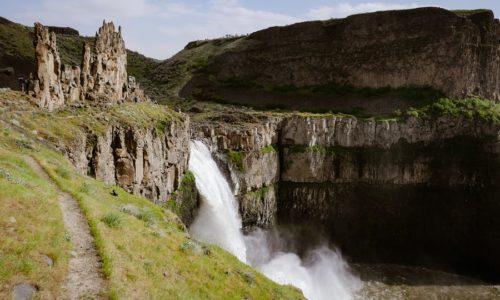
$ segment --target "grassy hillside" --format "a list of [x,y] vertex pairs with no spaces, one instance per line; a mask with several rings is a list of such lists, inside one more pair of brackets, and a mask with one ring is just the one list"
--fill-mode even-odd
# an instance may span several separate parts
[[[88,177],[79,175],[73,167],[62,155],[41,143],[41,131],[55,136],[56,132],[43,127],[59,127],[61,139],[65,132],[77,128],[75,117],[38,113],[33,109],[29,110],[30,103],[20,93],[4,94],[0,100],[2,114],[0,136],[0,201],[0,236],[7,237],[7,243],[0,243],[0,298],[8,298],[13,285],[20,282],[28,282],[38,286],[41,294],[51,298],[58,293],[60,283],[66,271],[71,242],[65,239],[65,233],[53,185],[36,176],[22,159],[23,155],[30,155],[36,159],[60,188],[77,199],[88,221],[103,263],[102,271],[107,281],[107,294],[111,299],[302,299],[302,295],[296,288],[277,285],[218,247],[204,244],[191,239],[177,216],[167,209],[156,206],[146,199],[131,195],[117,186],[108,186],[101,182]],[[41,121],[47,118],[35,134],[27,120],[30,116],[35,120]],[[56,262],[52,268],[46,266],[42,255],[50,256]],[[115,111],[108,114],[112,120],[119,120],[120,112]],[[139,105],[134,108],[128,107],[122,108],[128,112],[136,108],[140,111],[148,108]],[[81,118],[87,122],[85,115],[90,111],[80,113]],[[118,198],[109,194],[113,189],[117,191]],[[10,216],[15,216],[16,222],[10,222]],[[131,122],[139,122],[139,115]]]
[[[30,283],[39,287],[41,299],[55,299],[59,292],[61,284],[67,271],[71,242],[66,237],[62,216],[58,203],[58,197],[54,186],[37,176],[23,159],[23,149],[30,146],[14,132],[2,124],[0,135],[0,232],[1,239],[0,246],[0,299],[10,299],[11,288],[18,283]],[[53,263],[52,267],[47,262],[51,260]]]

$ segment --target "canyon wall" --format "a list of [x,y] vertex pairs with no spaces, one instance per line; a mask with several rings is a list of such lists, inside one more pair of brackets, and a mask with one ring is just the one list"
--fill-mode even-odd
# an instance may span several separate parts
[[468,95],[475,95],[500,102],[500,42],[500,24],[489,10],[454,12],[439,8],[420,8],[409,10],[387,11],[355,15],[340,19],[307,22],[261,30],[241,39],[237,45],[214,57],[204,73],[219,82],[225,81],[255,83],[265,86],[319,86],[332,83],[360,88],[407,87],[430,87],[443,92],[448,96],[462,98]]
[[[211,145],[237,192],[245,230],[251,230],[254,226],[269,227],[275,222],[297,226],[301,224],[315,225],[318,232],[322,231],[353,260],[377,263],[410,263],[449,270],[461,265],[465,273],[498,278],[500,262],[494,253],[500,248],[498,230],[500,223],[495,216],[500,212],[500,204],[497,200],[500,190],[500,130],[498,125],[464,118],[443,117],[431,120],[413,118],[397,121],[364,120],[343,116],[306,116],[296,115],[284,117],[259,117],[236,126],[232,123],[210,122],[196,125],[195,138],[202,138]],[[483,249],[497,249],[486,253]]]
[[240,204],[240,211],[245,231],[254,227],[269,227],[274,223],[277,210],[277,184],[279,180],[279,160],[278,153],[273,146],[278,143],[279,131],[283,117],[258,117],[242,114],[234,114],[227,118],[215,119],[205,122],[193,124],[192,134],[194,139],[202,139],[210,146],[223,170],[229,178]]

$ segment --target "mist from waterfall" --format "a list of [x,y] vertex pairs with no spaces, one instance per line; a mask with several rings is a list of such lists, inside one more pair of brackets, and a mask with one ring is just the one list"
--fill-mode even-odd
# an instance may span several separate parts
[[238,211],[238,205],[229,185],[213,159],[207,146],[199,141],[192,141],[189,164],[189,169],[195,175],[197,189],[201,195],[202,199],[198,214],[190,229],[191,234],[199,240],[215,244],[230,252],[243,262],[248,263],[272,280],[281,284],[291,284],[301,289],[306,297],[311,300],[336,299],[348,300],[352,298],[354,291],[360,286],[360,280],[350,273],[349,268],[338,252],[325,246],[321,246],[309,251],[302,258],[288,249],[285,239],[278,230],[271,231],[257,230],[244,237],[241,231],[242,223]]

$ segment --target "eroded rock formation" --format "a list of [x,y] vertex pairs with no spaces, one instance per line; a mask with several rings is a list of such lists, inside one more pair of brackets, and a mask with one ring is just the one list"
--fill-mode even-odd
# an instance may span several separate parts
[[55,33],[50,33],[47,28],[43,27],[41,23],[35,23],[35,56],[36,64],[35,75],[36,77],[34,89],[38,104],[41,107],[49,110],[49,111],[62,106],[65,102],[61,80],[61,62],[57,46]]
[[149,101],[133,77],[127,75],[127,54],[124,41],[121,35],[121,28],[116,31],[114,24],[105,22],[96,34],[94,54],[88,44],[83,45],[82,66],[62,66],[56,44],[56,36],[39,23],[35,23],[36,73],[36,80],[35,93],[39,106],[51,110],[58,108],[68,103],[73,103],[88,100],[107,104],[125,102],[138,102]]
[[91,75],[93,78],[93,85],[89,87],[87,94],[89,98],[97,100],[103,98],[103,101],[116,102],[125,98],[124,93],[127,89],[128,78],[126,69],[127,61],[127,55],[125,45],[121,35],[121,27],[117,32],[112,22],[108,23],[104,22],[96,35],[95,46],[95,51],[96,55],[91,70]]

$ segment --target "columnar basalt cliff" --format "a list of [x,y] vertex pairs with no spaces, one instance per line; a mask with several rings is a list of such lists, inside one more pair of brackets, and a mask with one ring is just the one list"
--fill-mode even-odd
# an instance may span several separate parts
[[[194,134],[210,143],[223,162],[239,196],[240,210],[246,231],[255,226],[266,227],[276,221],[275,214],[281,224],[306,222],[325,229],[332,239],[349,256],[358,261],[408,263],[454,268],[461,259],[466,272],[477,272],[487,276],[497,276],[500,262],[494,255],[479,254],[479,248],[500,249],[500,240],[492,238],[499,224],[490,212],[500,212],[495,196],[500,193],[500,130],[497,124],[463,118],[443,117],[431,120],[412,118],[396,121],[363,120],[346,116],[296,116],[287,117],[262,117],[253,123],[247,121],[239,128],[223,122],[201,124]],[[451,230],[443,229],[443,222],[452,226]],[[478,248],[470,247],[469,243],[471,237]],[[483,232],[481,236],[474,235],[479,231]]]
[[[360,88],[409,87],[430,87],[443,92],[448,96],[462,98],[468,95],[476,95],[500,102],[500,25],[492,12],[486,10],[462,14],[438,8],[420,8],[409,10],[387,11],[349,16],[349,18],[307,22],[281,27],[274,27],[259,31],[240,39],[237,44],[212,59],[210,64],[202,74],[193,78],[193,84],[203,82],[205,91],[218,82],[243,82],[268,86],[273,85],[290,87],[319,86],[332,83]],[[199,81],[202,76],[209,79]]]
[[187,170],[187,166],[189,154],[189,118],[182,121],[174,121],[166,126],[164,131],[154,127],[148,128],[133,127],[116,125],[108,127],[103,134],[86,133],[80,136],[71,145],[58,145],[82,174],[92,175],[110,185],[119,185],[131,193],[143,196],[157,203],[165,203],[176,189],[180,186],[182,178]]
[[100,103],[138,102],[149,101],[133,77],[129,77],[126,70],[127,62],[127,54],[124,42],[121,35],[121,28],[116,31],[113,22],[104,23],[95,36],[95,53],[91,52],[89,45],[85,44],[83,53],[81,66],[72,66],[62,65],[57,48],[56,36],[39,23],[35,24],[36,70],[35,87],[35,96],[40,107],[52,110],[68,104],[88,100],[96,101]]

